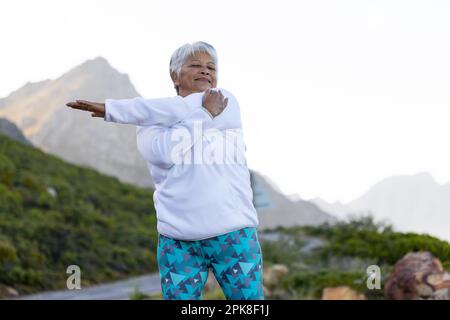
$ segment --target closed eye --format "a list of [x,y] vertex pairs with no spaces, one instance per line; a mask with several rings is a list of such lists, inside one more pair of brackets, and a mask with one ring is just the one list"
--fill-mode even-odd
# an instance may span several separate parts
[[[201,65],[190,65],[193,67],[201,67]],[[212,67],[207,67],[211,70],[216,70],[216,69]]]

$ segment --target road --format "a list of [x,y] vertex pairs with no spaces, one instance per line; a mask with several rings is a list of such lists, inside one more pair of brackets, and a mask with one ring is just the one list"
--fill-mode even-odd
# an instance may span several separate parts
[[127,300],[136,288],[141,292],[147,294],[156,294],[161,292],[159,273],[156,273],[147,275],[133,278],[131,279],[93,286],[76,290],[67,290],[44,292],[37,294],[21,296],[16,299],[31,300]]

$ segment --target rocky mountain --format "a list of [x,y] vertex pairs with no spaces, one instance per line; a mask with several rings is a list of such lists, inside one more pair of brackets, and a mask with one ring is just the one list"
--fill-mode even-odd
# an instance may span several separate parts
[[311,202],[303,200],[294,201],[283,194],[271,180],[256,172],[251,170],[251,179],[254,198],[254,203],[259,215],[260,225],[260,229],[270,229],[279,226],[289,227],[293,226],[312,225],[317,225],[328,222],[333,223],[337,221],[335,217],[327,213]]
[[450,183],[442,184],[437,183],[430,173],[424,172],[412,175],[402,175],[389,177],[376,184],[360,197],[348,203],[329,203],[319,198],[308,200],[318,205],[321,209],[342,219],[357,215],[371,214],[378,220],[383,220],[392,224],[397,229],[404,232],[409,231],[420,233],[427,233],[450,241]]
[[107,123],[98,118],[92,119],[89,113],[68,108],[64,105],[69,101],[80,99],[96,101],[103,101],[107,98],[118,99],[140,96],[131,83],[128,75],[118,72],[102,56],[88,61],[72,69],[55,80],[46,80],[35,83],[28,83],[5,98],[0,99],[0,116],[5,118],[14,123],[35,146],[49,153],[56,155],[69,162],[93,168],[104,174],[118,177],[121,181],[130,183],[140,186],[152,186],[152,182],[145,163],[137,150],[135,128],[134,126]]
[[0,118],[0,133],[9,137],[15,140],[25,144],[28,145],[32,145],[31,142],[26,139],[26,138],[17,126],[13,123],[4,118]]

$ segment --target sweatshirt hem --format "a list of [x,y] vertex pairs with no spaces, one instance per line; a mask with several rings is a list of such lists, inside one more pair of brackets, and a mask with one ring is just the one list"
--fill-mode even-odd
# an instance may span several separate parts
[[235,228],[234,228],[229,231],[223,232],[213,235],[205,237],[197,238],[175,238],[173,237],[158,231],[159,234],[165,237],[170,238],[174,240],[189,241],[199,241],[208,239],[213,238],[224,235],[228,233],[234,232],[241,229],[250,228],[258,228],[259,224],[254,225],[253,223],[252,225],[248,225]]

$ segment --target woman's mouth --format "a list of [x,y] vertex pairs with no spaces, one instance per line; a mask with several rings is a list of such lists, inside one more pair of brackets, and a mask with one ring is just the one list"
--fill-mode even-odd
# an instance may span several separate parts
[[196,81],[200,81],[205,82],[209,84],[210,84],[210,81],[209,80],[204,78],[199,78],[201,79],[196,79]]

